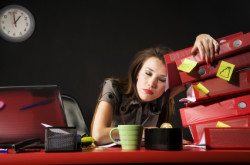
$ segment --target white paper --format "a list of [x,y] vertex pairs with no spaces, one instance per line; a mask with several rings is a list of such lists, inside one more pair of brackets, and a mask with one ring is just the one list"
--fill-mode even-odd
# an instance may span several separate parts
[[195,95],[194,90],[191,84],[188,84],[186,85],[187,87],[186,93],[187,97],[185,98],[180,99],[179,102],[183,102],[192,103],[196,101],[196,99]]
[[97,147],[105,148],[112,147],[118,145],[116,143],[110,143],[112,144],[103,145]]

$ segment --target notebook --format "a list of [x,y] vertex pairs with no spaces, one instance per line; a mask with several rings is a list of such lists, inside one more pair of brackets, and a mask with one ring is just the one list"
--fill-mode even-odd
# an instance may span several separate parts
[[19,142],[25,140],[33,138],[40,138],[42,143],[44,142],[45,136],[45,127],[40,123],[44,123],[58,127],[66,127],[67,123],[66,123],[60,91],[59,87],[56,85],[37,85],[33,86],[12,86],[0,87],[0,144],[11,144]]

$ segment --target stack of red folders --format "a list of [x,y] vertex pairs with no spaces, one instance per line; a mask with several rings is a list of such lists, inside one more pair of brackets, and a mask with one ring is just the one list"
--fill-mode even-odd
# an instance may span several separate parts
[[[195,144],[200,144],[203,138],[203,133],[211,134],[204,128],[215,128],[219,121],[230,127],[239,129],[242,127],[242,132],[247,131],[243,128],[250,128],[250,33],[245,33],[239,32],[216,40],[220,43],[220,48],[218,52],[215,53],[215,57],[213,62],[208,64],[200,57],[199,53],[196,55],[190,55],[192,47],[188,48],[164,55],[168,76],[168,86],[170,89],[183,84],[187,86],[186,98],[182,99],[186,101],[186,107],[180,109],[182,123],[184,127],[189,127]],[[197,62],[195,66],[190,72],[186,72],[177,68],[182,65],[186,59]],[[206,90],[205,92],[197,88],[198,85],[202,85]],[[206,142],[214,142],[210,139],[206,139]],[[217,127],[216,133],[220,131]],[[236,131],[226,131],[228,133]]]

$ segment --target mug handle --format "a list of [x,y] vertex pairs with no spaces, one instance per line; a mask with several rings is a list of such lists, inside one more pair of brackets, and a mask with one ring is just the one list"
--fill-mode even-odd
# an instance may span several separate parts
[[115,143],[119,145],[121,145],[121,143],[114,140],[112,136],[112,132],[115,130],[118,130],[117,126],[116,128],[112,128],[109,133],[110,139]]

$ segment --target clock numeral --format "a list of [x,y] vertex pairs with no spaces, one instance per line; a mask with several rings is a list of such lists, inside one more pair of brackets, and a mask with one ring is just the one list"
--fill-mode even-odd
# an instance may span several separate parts
[[3,26],[4,31],[5,30],[5,26]]
[[13,34],[14,38],[16,35],[14,32]]
[[19,35],[22,36],[22,32],[20,32]]
[[29,18],[25,17],[25,21],[26,20]]
[[24,31],[26,32],[27,30],[25,27]]
[[10,34],[10,31],[8,31],[8,34]]
[[3,24],[4,24],[4,21],[0,22]]
[[2,16],[6,19],[7,17],[7,15]]

